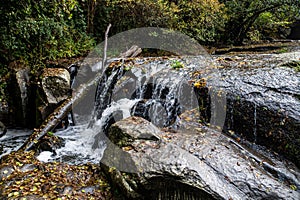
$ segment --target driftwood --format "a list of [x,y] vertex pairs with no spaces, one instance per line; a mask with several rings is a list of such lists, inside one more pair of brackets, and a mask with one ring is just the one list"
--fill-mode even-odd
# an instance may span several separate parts
[[142,49],[135,45],[132,46],[132,47],[125,52],[120,54],[120,57],[124,57],[126,58],[131,57],[135,57],[139,55],[141,52],[142,54]]
[[[85,84],[82,84],[76,91],[73,96],[70,97],[65,100],[60,106],[55,109],[53,113],[49,115],[39,128],[34,130],[34,131],[27,140],[19,149],[19,151],[27,151],[32,150],[33,147],[48,133],[54,130],[59,123],[65,118],[72,109],[73,105],[75,105],[91,90],[92,86],[93,86],[98,83],[102,76],[102,74],[100,73],[92,80]],[[111,26],[111,24],[109,24],[105,33],[105,42],[103,60],[102,64],[104,68],[106,61],[106,55],[107,45],[108,33]]]

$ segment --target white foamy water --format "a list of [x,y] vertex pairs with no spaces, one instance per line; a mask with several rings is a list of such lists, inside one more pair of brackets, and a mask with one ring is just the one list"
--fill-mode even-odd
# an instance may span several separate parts
[[16,150],[20,148],[21,146],[29,136],[30,135],[32,131],[30,130],[24,130],[8,129],[7,133],[3,136],[0,139],[0,158],[4,155],[8,154],[11,152]]
[[89,124],[83,124],[85,125],[71,127],[65,130],[54,134],[64,139],[65,139],[65,145],[61,148],[56,150],[56,155],[51,158],[61,161],[65,161],[74,164],[79,164],[89,162],[100,162],[105,148],[105,144],[99,145],[99,148],[93,149],[93,145],[95,141],[95,137],[98,133],[96,127],[92,128],[86,128]]
[[[106,143],[107,137],[100,131],[105,124],[113,112],[121,111],[123,115],[123,118],[129,117],[131,108],[133,107],[138,100],[121,99],[116,102],[112,102],[109,107],[105,109],[100,120],[97,120],[92,128],[88,128],[88,123],[76,126],[70,127],[64,130],[56,132],[55,135],[59,136],[65,140],[65,144],[63,147],[56,150],[56,154],[49,152],[41,152],[37,158],[41,161],[46,162],[56,160],[70,163],[71,164],[81,164],[89,162],[95,163],[99,163],[103,156],[104,151],[106,147]],[[101,135],[99,138],[99,134]]]

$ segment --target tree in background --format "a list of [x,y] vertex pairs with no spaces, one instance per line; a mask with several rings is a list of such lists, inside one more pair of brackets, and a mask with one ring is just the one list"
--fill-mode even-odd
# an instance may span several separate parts
[[217,42],[220,38],[221,32],[224,31],[224,25],[226,21],[227,17],[225,14],[225,8],[224,4],[220,4],[218,0],[196,0],[192,1],[182,0],[175,1],[170,1],[169,7],[170,6],[172,12],[172,16],[174,19],[171,28],[182,32],[188,35],[203,44],[211,44]]
[[266,34],[270,36],[278,35],[278,28],[283,25],[286,25],[291,23],[295,20],[297,16],[299,17],[300,4],[300,0],[220,0],[220,2],[224,3],[226,7],[227,12],[228,20],[225,27],[226,33],[224,39],[231,43],[237,44],[241,44],[247,36],[250,30],[254,35],[252,37],[258,34]]
[[0,35],[1,39],[0,46],[2,51],[0,56],[1,58],[1,63],[6,65],[12,61],[18,61],[23,63],[28,66],[33,67],[37,65],[43,65],[46,60],[54,60],[60,58],[68,58],[84,54],[88,50],[94,45],[93,41],[86,33],[86,19],[82,8],[77,0],[53,0],[49,1],[45,0],[3,0],[0,7],[1,21]]
[[224,13],[224,5],[220,4],[218,0],[196,0],[192,1],[184,0],[179,0],[175,1],[171,0],[135,0],[137,1],[129,0],[99,0],[97,5],[94,20],[94,27],[95,33],[98,38],[101,38],[105,26],[110,23],[113,25],[111,34],[114,34],[134,28],[145,27],[157,27],[168,28],[180,31],[190,36],[203,43],[208,43],[215,42],[219,37],[218,31],[219,32],[223,30],[226,17]]

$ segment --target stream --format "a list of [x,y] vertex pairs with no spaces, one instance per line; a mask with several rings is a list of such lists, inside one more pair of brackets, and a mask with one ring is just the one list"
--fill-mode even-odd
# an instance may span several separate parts
[[[137,176],[144,176],[141,180],[149,178],[149,188],[157,193],[159,200],[171,195],[163,189],[173,184],[168,184],[168,180],[173,180],[175,185],[180,184],[187,186],[187,191],[195,191],[190,194],[191,199],[198,199],[199,191],[205,191],[203,198],[207,195],[211,198],[236,199],[252,194],[256,197],[283,197],[288,194],[293,199],[298,199],[300,186],[299,155],[293,153],[299,150],[299,111],[300,74],[290,67],[279,66],[287,60],[297,60],[300,56],[299,51],[291,54],[279,55],[247,55],[216,57],[211,60],[201,57],[142,58],[132,59],[127,63],[123,60],[114,61],[119,66],[110,66],[106,68],[92,96],[88,96],[87,102],[73,108],[76,125],[54,131],[54,135],[64,139],[64,145],[53,152],[47,151],[40,152],[37,159],[45,163],[55,161],[72,165],[93,164],[99,165],[99,163],[115,168],[121,172],[135,173],[138,167],[145,171]],[[30,134],[32,130],[8,130],[7,134],[0,139],[0,157],[19,148]],[[137,132],[138,137],[129,145],[118,147],[113,139],[110,134],[115,134],[110,129],[112,125],[120,128],[121,137]],[[175,195],[188,195],[173,185],[169,192]],[[138,166],[131,171],[126,168],[128,160]],[[163,180],[158,180],[161,188],[157,188],[155,181],[156,175]],[[269,193],[269,187],[278,191]],[[151,124],[146,126],[142,119]],[[114,180],[118,185],[123,181]],[[150,130],[150,134],[143,132]],[[118,126],[116,122],[122,122]],[[127,160],[124,164],[122,159]]]
[[14,151],[18,149],[26,140],[31,133],[32,132],[31,130],[13,129],[8,129],[7,133],[3,136],[0,139],[0,158],[4,155],[8,154],[12,151]]
[[[196,70],[196,65],[190,63],[194,62],[197,63],[206,61],[199,57],[190,59],[186,58],[181,61],[186,67],[178,70],[172,69],[172,65],[176,59],[164,60],[154,60],[149,63],[147,59],[143,59],[136,61],[135,66],[129,71],[122,67],[116,69],[111,72],[110,76],[105,77],[104,84],[99,83],[96,93],[96,101],[94,114],[89,114],[95,119],[77,120],[82,125],[72,126],[64,130],[59,131],[54,134],[65,140],[65,146],[56,150],[56,154],[49,152],[42,152],[37,158],[42,161],[48,162],[53,160],[66,162],[70,164],[83,164],[88,162],[95,163],[100,163],[104,151],[106,147],[107,140],[106,134],[110,125],[114,122],[132,116],[140,116],[150,121],[155,125],[159,127],[163,127],[172,126],[177,119],[179,114],[197,107],[198,103],[194,92],[188,81],[192,72]],[[74,114],[79,118],[81,116]]]
[[[170,69],[177,58],[172,58],[169,60],[152,59],[150,63],[148,59],[141,59],[137,61],[133,68],[130,66],[131,70],[124,72],[124,68],[119,68],[104,80],[105,84],[99,83],[96,93],[96,112],[88,114],[94,118],[88,117],[82,118],[80,114],[75,115],[79,123],[75,126],[69,126],[67,129],[55,131],[55,135],[64,139],[65,143],[63,147],[56,149],[55,153],[46,151],[41,153],[37,158],[43,162],[56,161],[66,162],[70,164],[78,164],[93,163],[97,164],[101,161],[106,145],[107,140],[105,133],[110,125],[115,121],[126,118],[133,115],[142,117],[159,127],[164,127],[169,126],[176,129],[176,123],[179,114],[198,106],[197,98],[189,83],[193,71],[199,70],[205,74],[213,72],[206,69],[210,62],[207,58],[198,57],[181,59],[182,64],[187,67],[175,70]],[[31,132],[30,130],[9,130],[7,134],[0,139],[1,145],[1,157],[6,154],[17,149],[26,139]],[[270,55],[251,55],[247,56],[243,55],[241,57],[232,56],[239,64],[239,59],[246,63],[250,60],[253,68],[259,67],[263,61],[270,59]],[[256,104],[254,104],[252,133],[255,144],[257,135],[257,113]],[[281,54],[273,56],[275,61],[278,59],[295,59],[299,57],[299,52],[293,52],[295,53]],[[224,111],[214,108],[217,110],[211,110],[211,121],[213,121],[212,117],[219,114],[224,119],[218,120],[224,123],[225,118]],[[231,66],[232,70],[225,70],[226,75],[234,73],[229,71],[237,69],[237,66]],[[233,113],[231,101],[228,106],[231,114]],[[233,115],[229,114],[230,118],[230,124],[234,122]],[[214,73],[216,77],[225,76],[225,75]],[[233,82],[234,76],[230,75]],[[98,63],[94,66],[102,65]],[[91,120],[93,124],[91,127]]]

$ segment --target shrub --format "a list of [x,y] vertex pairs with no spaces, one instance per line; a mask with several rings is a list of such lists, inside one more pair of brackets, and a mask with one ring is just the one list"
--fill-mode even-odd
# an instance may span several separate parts
[[199,41],[204,43],[216,41],[218,38],[218,31],[223,30],[224,22],[226,18],[224,14],[224,5],[219,3],[218,0],[197,0],[193,1],[181,0],[176,1],[160,0],[103,0],[97,5],[97,9],[94,22],[96,35],[102,42],[103,38],[102,36],[107,24],[111,23],[113,26],[110,34],[113,35],[117,33],[135,28],[144,27],[157,27],[168,28],[180,31],[194,38]]

